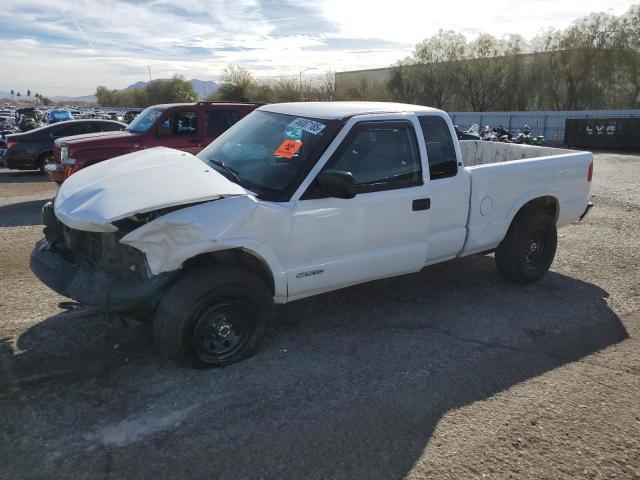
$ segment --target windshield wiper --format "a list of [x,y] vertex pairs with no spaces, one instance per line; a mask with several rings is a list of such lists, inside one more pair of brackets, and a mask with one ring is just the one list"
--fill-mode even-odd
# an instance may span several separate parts
[[239,176],[239,173],[233,168],[227,165],[223,162],[218,160],[212,159],[214,160],[209,160],[209,162],[224,169],[226,171],[230,173],[233,177],[237,184],[238,183],[241,187],[242,185],[242,181]]

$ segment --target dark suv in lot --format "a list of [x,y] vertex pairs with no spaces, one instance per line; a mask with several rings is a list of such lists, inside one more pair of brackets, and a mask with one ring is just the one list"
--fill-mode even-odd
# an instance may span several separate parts
[[116,134],[106,134],[94,133],[56,141],[55,146],[54,161],[46,166],[46,170],[53,181],[60,184],[72,174],[83,168],[108,159],[152,147],[163,146],[196,154],[239,120],[257,108],[259,104],[247,103],[199,102],[195,103],[163,104],[149,107],[140,113],[123,131]]
[[44,166],[53,159],[54,143],[57,139],[70,136],[83,134],[105,132],[115,132],[123,130],[127,125],[116,121],[88,119],[84,120],[74,120],[56,123],[22,133],[7,135],[5,139],[7,148],[2,159],[5,166],[10,169],[29,170],[39,170],[44,171]]

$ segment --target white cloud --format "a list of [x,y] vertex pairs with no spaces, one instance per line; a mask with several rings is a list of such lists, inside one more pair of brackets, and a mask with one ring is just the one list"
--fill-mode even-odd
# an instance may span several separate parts
[[458,30],[471,37],[482,31],[501,36],[507,33],[519,33],[529,38],[549,27],[564,28],[574,19],[594,11],[608,11],[617,15],[627,10],[629,2],[615,0],[539,0],[526,2],[511,0],[489,5],[477,1],[431,2],[424,0],[398,0],[384,3],[359,0],[328,0],[312,6],[299,0],[290,0],[291,6],[274,0],[180,0],[149,0],[145,3],[130,3],[123,0],[22,0],[4,4],[0,12],[0,41],[4,44],[0,77],[0,89],[32,90],[47,95],[79,95],[92,93],[98,83],[117,89],[147,77],[147,65],[151,66],[153,78],[165,78],[177,73],[190,78],[214,79],[228,63],[243,64],[259,76],[294,75],[304,68],[316,67],[316,71],[370,68],[389,65],[410,53],[414,44],[442,28]]

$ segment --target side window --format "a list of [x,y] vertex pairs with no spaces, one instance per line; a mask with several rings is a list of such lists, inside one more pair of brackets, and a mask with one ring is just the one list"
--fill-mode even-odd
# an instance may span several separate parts
[[423,133],[427,151],[431,181],[433,180],[455,176],[457,173],[457,159],[452,137],[446,122],[443,118],[436,116],[420,116],[419,120]]
[[240,120],[241,117],[239,112],[235,110],[211,110],[206,113],[206,136],[217,137]]
[[56,138],[77,135],[87,133],[88,129],[87,128],[87,124],[83,123],[75,123],[77,124],[67,125],[54,131],[51,135]]
[[197,112],[193,111],[175,111],[168,116],[160,126],[159,131],[162,136],[174,135],[182,135],[197,134],[198,132]]
[[325,168],[351,172],[356,180],[357,193],[363,193],[411,187],[423,184],[419,151],[414,129],[410,122],[401,122],[369,122],[356,125],[336,152]]
[[111,123],[101,123],[97,129],[96,131],[104,132],[115,131],[119,131],[123,129],[124,128],[120,125]]

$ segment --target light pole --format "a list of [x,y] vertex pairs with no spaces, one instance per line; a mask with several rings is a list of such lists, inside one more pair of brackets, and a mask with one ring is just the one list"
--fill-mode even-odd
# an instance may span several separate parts
[[299,78],[300,97],[301,101],[305,101],[304,100],[302,85],[302,74],[308,71],[317,69],[316,67],[312,67],[300,71]]

